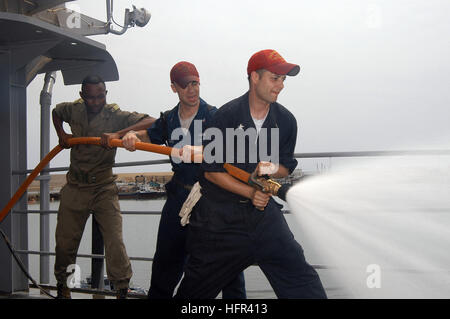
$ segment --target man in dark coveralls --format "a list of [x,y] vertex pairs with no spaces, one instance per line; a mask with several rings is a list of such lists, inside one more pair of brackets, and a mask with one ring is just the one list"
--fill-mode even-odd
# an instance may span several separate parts
[[[284,218],[279,205],[267,194],[239,181],[226,173],[223,167],[224,160],[250,173],[278,178],[287,176],[295,169],[297,162],[294,155],[297,133],[297,125],[295,117],[284,107],[275,101],[283,88],[286,75],[294,76],[298,74],[300,69],[298,65],[287,63],[275,50],[264,50],[256,53],[250,58],[247,70],[250,88],[246,94],[224,105],[216,112],[210,127],[222,131],[223,141],[218,142],[223,146],[223,159],[212,161],[208,158],[208,143],[205,143],[203,169],[205,174],[200,179],[202,196],[192,212],[187,242],[189,257],[185,270],[185,274],[175,298],[193,299],[215,298],[227,282],[252,264],[258,264],[268,279],[278,298],[326,298],[326,294],[316,271],[306,262],[302,248],[294,238]],[[249,151],[254,144],[261,145],[261,141],[272,154],[279,154],[274,163],[262,162],[259,152],[257,159],[252,160],[253,153]],[[238,145],[236,137],[226,133],[227,129],[236,131],[251,129],[258,132],[252,140],[251,133],[244,141],[245,145]],[[245,154],[239,154],[239,149],[244,150]]]
[[[166,185],[167,199],[162,212],[159,226],[156,249],[152,266],[151,284],[148,294],[149,299],[168,299],[173,297],[174,290],[182,277],[184,265],[187,257],[185,249],[187,228],[181,226],[179,212],[193,185],[197,182],[201,163],[192,162],[188,155],[184,161],[174,161],[177,159],[171,158],[172,169],[174,174],[170,182]],[[202,133],[218,108],[208,105],[200,96],[200,81],[198,71],[192,63],[183,61],[174,65],[170,73],[171,87],[173,92],[179,96],[179,103],[172,109],[163,113],[150,129],[137,132],[130,131],[123,138],[124,146],[131,151],[135,150],[135,143],[140,141],[166,145],[186,150],[186,154],[190,153],[191,147],[202,147]],[[225,283],[222,295],[224,299],[246,299],[245,284],[243,273],[237,273],[229,282]]]
[[[126,298],[129,282],[132,275],[131,265],[123,242],[122,229],[122,219],[118,199],[118,190],[114,181],[118,177],[112,173],[112,167],[115,161],[116,149],[94,145],[77,145],[72,147],[70,157],[70,167],[66,177],[67,182],[61,190],[61,199],[57,218],[56,235],[56,243],[55,276],[57,280],[58,298],[70,298],[70,290],[67,286],[67,267],[75,262],[79,245],[87,219],[91,213],[99,225],[104,240],[107,274],[117,292],[117,298]],[[115,132],[115,136],[120,138],[130,129],[143,129],[151,126],[155,119],[143,114],[122,111],[117,104],[106,104],[106,89],[104,81],[99,76],[88,76],[83,81],[80,94],[81,98],[75,102],[58,104],[52,112],[54,126],[59,138],[59,143],[62,147],[69,148],[68,139],[72,137],[97,137],[108,132]],[[64,131],[63,122],[67,122],[70,126],[72,134],[68,134]]]

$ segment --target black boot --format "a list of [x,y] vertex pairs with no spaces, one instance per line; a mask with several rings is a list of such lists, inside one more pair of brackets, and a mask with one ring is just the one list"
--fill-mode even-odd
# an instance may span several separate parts
[[121,288],[123,289],[118,289],[117,291],[116,298],[119,299],[127,299],[128,289],[129,288]]
[[63,284],[62,283],[58,283],[57,286],[57,299],[72,299],[71,297],[71,293],[69,288]]

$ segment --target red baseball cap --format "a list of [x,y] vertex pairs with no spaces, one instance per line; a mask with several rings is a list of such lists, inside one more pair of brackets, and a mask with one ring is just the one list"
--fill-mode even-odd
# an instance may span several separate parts
[[265,69],[273,73],[280,75],[285,75],[294,76],[298,74],[300,70],[299,66],[295,64],[287,63],[281,55],[277,51],[273,50],[263,50],[253,54],[248,63],[247,73],[249,75],[254,71],[261,69]]
[[197,70],[195,66],[191,63],[185,61],[181,61],[173,66],[170,73],[170,78],[172,83],[176,83],[184,89],[190,82],[195,81],[199,82],[199,75]]

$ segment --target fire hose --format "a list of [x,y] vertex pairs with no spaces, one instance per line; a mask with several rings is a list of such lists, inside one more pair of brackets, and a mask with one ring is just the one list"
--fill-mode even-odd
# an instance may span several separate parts
[[[225,163],[224,167],[227,173],[241,181],[259,189],[264,192],[273,194],[285,200],[286,193],[289,187],[285,185],[281,185],[274,181],[265,177],[256,176],[255,173],[251,174],[230,164]],[[47,154],[29,175],[0,213],[0,224],[8,214],[16,203],[22,196],[32,182],[37,176],[48,164],[53,158],[63,150],[62,146],[58,145]],[[178,156],[179,153],[177,149],[166,146],[149,143],[140,142],[136,142],[135,146],[136,150],[140,150],[150,152],[166,155]],[[78,138],[71,138],[67,141],[70,147],[82,144],[101,145],[101,137],[80,137]],[[54,298],[38,285],[28,273],[18,257],[17,257],[13,248],[4,232],[0,228],[0,232],[11,252],[22,270],[33,283],[37,286],[47,295]],[[124,148],[122,140],[118,139],[111,139],[109,143],[110,147],[119,147]]]

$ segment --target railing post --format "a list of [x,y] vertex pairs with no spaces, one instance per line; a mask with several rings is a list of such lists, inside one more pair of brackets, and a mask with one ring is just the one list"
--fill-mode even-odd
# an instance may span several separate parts
[[[91,288],[100,289],[104,289],[104,259],[92,258],[91,265]],[[92,214],[92,254],[104,255],[104,244],[103,240],[98,224],[95,219]],[[100,295],[94,295],[94,299],[104,299],[104,296]]]

